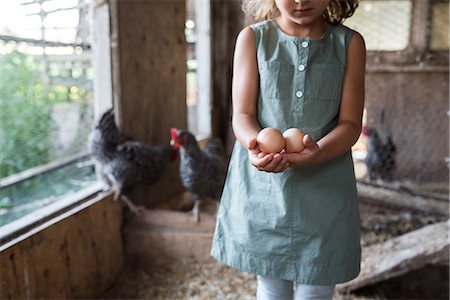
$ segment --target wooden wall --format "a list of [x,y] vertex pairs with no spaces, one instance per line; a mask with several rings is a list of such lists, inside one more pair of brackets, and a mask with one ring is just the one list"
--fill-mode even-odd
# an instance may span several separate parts
[[449,60],[448,51],[434,51],[430,49],[430,23],[431,17],[430,0],[426,1],[413,1],[413,18],[410,41],[408,47],[402,51],[388,52],[369,51],[367,58],[366,95],[367,123],[378,130],[383,138],[390,133],[397,148],[395,180],[408,180],[418,183],[438,183],[447,186],[449,178],[448,167],[445,159],[448,155],[449,132],[447,111],[449,106]]
[[0,289],[0,299],[54,299],[93,298],[112,284],[122,269],[124,260],[121,232],[122,220],[122,211],[120,203],[111,201],[113,197],[109,196],[38,232],[18,243],[8,248],[0,253],[0,270],[1,274]]
[[[111,4],[113,71],[114,104],[118,123],[120,128],[126,135],[150,145],[160,144],[169,145],[171,127],[186,128],[186,117],[186,46],[184,33],[186,17],[185,0],[162,1],[158,0],[135,0],[131,1],[123,0],[113,0]],[[176,164],[173,164],[160,182],[151,187],[140,186],[134,189],[131,196],[133,201],[150,207],[182,191]]]
[[241,1],[216,0],[211,2],[212,34],[212,66],[213,84],[212,93],[213,97],[212,118],[212,124],[213,134],[220,137],[225,142],[228,153],[230,153],[235,139],[231,126],[231,85],[233,57],[236,38],[241,29],[244,27],[244,16],[241,7]]
[[[390,133],[397,148],[396,163],[396,170],[394,176],[395,180],[409,180],[421,183],[448,183],[448,167],[445,159],[448,155],[449,132],[447,115],[449,96],[449,79],[448,72],[438,68],[432,68],[425,70],[419,68],[407,70],[399,68],[369,70],[367,75],[366,104],[368,124],[377,128],[383,139]],[[384,110],[384,120],[381,119]]]
[[156,265],[164,266],[176,262],[190,260],[194,260],[200,262],[211,261],[210,253],[211,245],[215,224],[215,214],[208,212],[202,211],[200,223],[196,223],[191,214],[180,212],[165,210],[148,210],[138,217],[131,219],[124,228],[124,251],[127,265],[139,267],[150,267]]

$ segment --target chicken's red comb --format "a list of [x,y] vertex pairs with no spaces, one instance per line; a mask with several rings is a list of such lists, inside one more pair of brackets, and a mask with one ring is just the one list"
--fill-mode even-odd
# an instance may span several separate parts
[[181,146],[180,145],[178,141],[178,131],[180,131],[176,128],[171,128],[170,130],[171,134],[171,138],[170,142],[171,146],[172,146],[176,149],[177,149]]
[[172,128],[170,129],[171,135],[172,138],[176,138],[178,133],[178,129],[176,128]]

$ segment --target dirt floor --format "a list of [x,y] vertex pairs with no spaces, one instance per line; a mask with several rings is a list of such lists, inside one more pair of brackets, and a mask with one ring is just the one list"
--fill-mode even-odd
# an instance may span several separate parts
[[214,261],[203,263],[198,263],[194,261],[176,263],[165,267],[155,267],[145,270],[133,270],[127,267],[116,285],[110,290],[103,295],[102,299],[153,299],[157,300],[176,299],[190,299],[194,300],[207,299],[254,299],[254,295],[256,290],[256,284],[255,277],[251,274],[240,272]]
[[[133,299],[176,300],[181,299],[200,300],[229,299],[246,300],[255,299],[256,285],[255,275],[237,271],[211,259],[210,261],[201,263],[193,261],[179,262],[162,267],[154,267],[145,269],[126,267],[117,282],[99,298],[101,299]],[[449,299],[448,286],[449,279],[448,272],[448,267],[439,267],[431,266],[370,287],[366,287],[348,295],[335,295],[334,300],[343,300],[352,299],[356,300],[371,299]],[[424,214],[401,211],[395,211],[374,205],[360,204],[362,238],[361,243],[365,246],[385,241],[390,238],[397,236],[436,222],[445,220],[447,217],[437,217]]]
[[[102,295],[100,299],[131,299],[176,300],[180,299],[199,300],[255,300],[256,286],[256,280],[254,275],[237,271],[220,263],[212,261],[207,263],[198,263],[192,261],[178,263],[165,267],[161,267],[144,270],[134,270],[130,268],[126,268],[118,281],[112,288]],[[332,299],[337,300],[356,299],[354,300],[383,299],[379,298],[352,295],[345,296],[341,295],[337,295]]]
[[[115,285],[103,294],[99,299],[133,299],[174,300],[182,299],[197,300],[232,300],[255,300],[256,282],[254,275],[237,271],[218,262],[199,263],[191,261],[189,262],[181,262],[165,267],[155,267],[148,269],[134,269],[127,267]],[[348,295],[335,294],[333,300],[340,300],[405,299],[405,300],[422,299],[434,300],[439,299],[449,299],[448,286],[448,267],[428,267],[423,269],[389,281],[362,289]]]

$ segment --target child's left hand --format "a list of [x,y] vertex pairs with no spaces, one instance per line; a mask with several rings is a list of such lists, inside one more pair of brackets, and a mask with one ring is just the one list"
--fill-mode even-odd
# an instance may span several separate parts
[[321,155],[321,151],[319,147],[315,141],[310,137],[307,133],[303,138],[303,142],[306,148],[302,151],[297,153],[289,153],[283,152],[282,155],[289,163],[292,167],[309,166],[315,164],[318,160],[319,156]]
[[286,159],[284,159],[280,153],[265,153],[260,151],[255,137],[248,143],[247,148],[251,164],[260,171],[271,172],[275,173],[282,172],[287,169],[289,165]]

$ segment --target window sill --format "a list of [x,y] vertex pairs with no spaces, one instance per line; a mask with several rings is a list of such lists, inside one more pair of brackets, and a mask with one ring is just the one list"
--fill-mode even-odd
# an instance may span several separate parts
[[0,227],[0,252],[8,248],[42,230],[84,209],[89,206],[102,200],[111,193],[110,191],[102,192],[104,185],[100,182],[98,182],[77,192],[65,197],[60,200],[48,205],[29,214],[21,218],[4,225],[5,226]]

